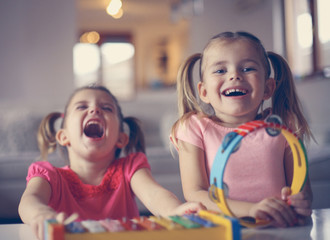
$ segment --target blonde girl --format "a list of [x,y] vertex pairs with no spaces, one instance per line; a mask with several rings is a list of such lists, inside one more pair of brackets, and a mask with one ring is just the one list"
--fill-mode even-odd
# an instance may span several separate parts
[[[172,128],[171,138],[178,150],[182,185],[185,198],[190,201],[198,201],[204,204],[208,209],[219,210],[215,204],[208,198],[209,175],[216,152],[226,134],[243,123],[257,119],[264,119],[272,113],[280,116],[284,124],[292,129],[301,139],[305,140],[311,138],[311,132],[303,115],[290,69],[285,60],[277,54],[272,52],[266,52],[259,39],[247,32],[224,32],[213,37],[206,46],[202,54],[194,54],[186,60],[179,70],[177,84],[178,97],[179,119]],[[288,186],[291,182],[292,176],[292,156],[291,151],[283,136],[271,137],[264,131],[258,131],[243,140],[239,151],[232,155],[227,165],[224,177],[225,182],[229,188],[229,204],[234,213],[239,217],[248,216],[272,221],[273,226],[284,227],[291,226],[297,223],[302,223],[311,213],[312,192],[308,180],[302,192],[291,196]],[[199,80],[196,85],[193,79],[194,66],[199,60]],[[271,98],[271,108],[264,110],[263,103]],[[271,76],[271,62],[273,70],[273,76]]]
[[[45,219],[59,218],[63,221],[69,216],[75,213],[79,215],[77,220],[114,218],[132,218],[140,215],[135,201],[135,194],[153,214],[166,216],[176,214],[182,214],[186,211],[196,211],[202,207],[199,203],[188,203],[182,204],[173,194],[162,187],[153,179],[147,159],[144,153],[144,141],[143,134],[135,118],[123,116],[121,109],[115,97],[105,88],[101,86],[90,86],[81,88],[75,91],[69,100],[64,113],[52,113],[45,117],[40,126],[38,139],[42,157],[46,160],[47,154],[55,150],[57,143],[67,149],[69,165],[59,168],[55,167],[46,161],[35,162],[28,168],[27,185],[20,202],[19,213],[24,223],[30,224],[33,230],[39,239],[43,239],[43,224]],[[55,132],[54,122],[59,118],[63,118],[61,128]],[[124,123],[129,126],[129,136],[124,131]],[[123,148],[124,154],[120,155]]]

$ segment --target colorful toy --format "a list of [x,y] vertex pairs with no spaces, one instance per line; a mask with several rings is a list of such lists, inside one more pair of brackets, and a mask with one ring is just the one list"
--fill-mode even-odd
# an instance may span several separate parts
[[[238,150],[241,140],[248,134],[261,128],[265,128],[268,134],[274,137],[281,134],[285,137],[290,147],[293,154],[294,169],[293,178],[291,186],[292,195],[300,192],[306,180],[307,174],[307,158],[304,146],[301,140],[289,129],[281,124],[281,120],[277,115],[272,115],[265,121],[255,121],[249,122],[240,126],[233,131],[227,134],[222,144],[219,148],[213,163],[210,175],[210,183],[211,185],[209,191],[210,197],[219,207],[223,214],[233,217],[236,217],[230,209],[226,201],[225,190],[226,187],[223,181],[224,172],[228,159],[232,153]],[[266,221],[263,221],[248,217],[240,219],[241,225],[248,227],[264,226],[270,223]]]
[[[240,224],[237,219],[202,210],[196,215],[174,216],[169,218],[155,217],[155,216],[130,219],[122,219],[118,220],[108,219],[96,221],[92,220],[77,222],[73,222],[66,224],[61,224],[54,220],[49,220],[45,222],[45,240],[104,240],[108,239],[115,240],[156,240],[181,239],[198,240],[203,239],[216,240],[220,239],[227,240],[241,240]],[[204,224],[208,225],[205,228]]]

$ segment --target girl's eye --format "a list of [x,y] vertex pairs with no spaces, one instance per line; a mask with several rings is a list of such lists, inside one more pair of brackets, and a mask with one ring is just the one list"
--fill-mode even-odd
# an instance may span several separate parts
[[113,112],[113,107],[108,106],[104,106],[101,108],[105,111]]
[[77,108],[79,110],[83,110],[87,108],[87,106],[85,105],[78,105]]
[[222,69],[217,70],[215,73],[217,73],[222,74],[226,72],[226,70]]
[[242,71],[244,72],[248,72],[256,70],[254,69],[256,68],[248,67],[247,68],[243,68]]

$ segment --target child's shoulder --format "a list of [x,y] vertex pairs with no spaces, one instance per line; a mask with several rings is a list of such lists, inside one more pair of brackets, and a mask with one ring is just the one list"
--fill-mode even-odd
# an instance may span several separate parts
[[205,124],[213,121],[209,116],[203,113],[199,112],[192,112],[187,114],[186,114],[180,119],[181,124],[190,123],[197,124],[195,123],[200,123]]
[[45,161],[35,161],[37,162],[33,162],[30,166],[29,169],[34,168],[41,169],[50,170],[54,170],[57,168],[50,163],[51,162]]
[[58,168],[52,165],[50,162],[46,161],[38,161],[33,163],[29,166],[28,172],[27,179],[28,180],[34,177],[41,177],[46,179],[47,181],[58,174]]
[[110,166],[108,170],[108,172],[114,172],[112,171],[118,172],[123,171],[124,175],[130,178],[137,170],[142,168],[146,168],[150,169],[150,166],[145,153],[141,152],[133,152],[114,161]]
[[148,163],[147,157],[145,153],[141,152],[132,152],[127,155],[120,158],[115,161],[114,164],[118,166],[119,165],[127,166],[128,165],[136,165]]

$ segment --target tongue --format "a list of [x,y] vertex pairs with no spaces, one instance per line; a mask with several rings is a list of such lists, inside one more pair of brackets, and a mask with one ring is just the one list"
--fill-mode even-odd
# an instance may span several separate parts
[[91,124],[87,126],[84,131],[85,135],[92,138],[98,138],[102,137],[103,133],[103,130],[101,129],[99,125],[95,124]]

